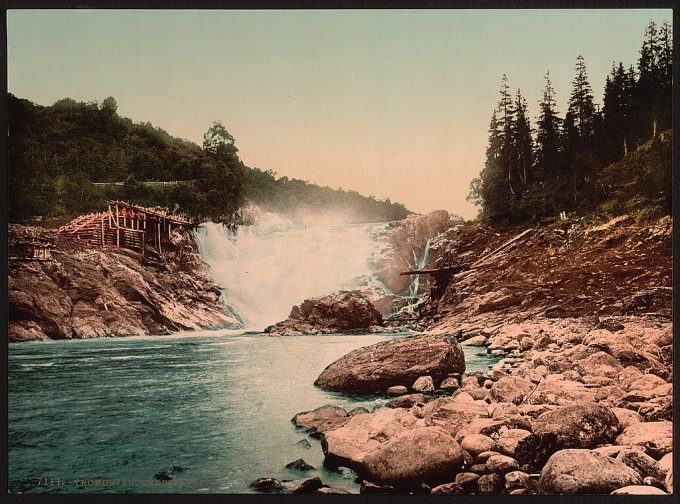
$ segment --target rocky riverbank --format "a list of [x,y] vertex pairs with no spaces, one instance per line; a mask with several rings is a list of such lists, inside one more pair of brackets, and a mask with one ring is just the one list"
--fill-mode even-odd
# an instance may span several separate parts
[[[474,224],[449,229],[432,242],[435,265],[458,273],[436,276],[417,326],[426,334],[358,349],[328,366],[316,381],[317,386],[349,393],[397,394],[397,398],[371,412],[326,406],[294,416],[293,424],[321,441],[326,467],[355,470],[362,492],[407,492],[445,494],[672,494],[672,432],[671,221],[668,217],[651,223],[626,217],[595,222],[566,221],[535,228],[498,233]],[[436,357],[438,345],[460,349],[455,340],[506,357],[487,373],[464,374],[464,364]]]
[[173,331],[205,328],[236,327],[237,321],[228,315],[220,302],[221,291],[207,276],[191,234],[187,233],[170,243],[162,256],[141,255],[130,250],[111,248],[88,248],[78,244],[57,239],[52,231],[15,225],[9,225],[9,242],[27,234],[55,240],[55,250],[51,251],[52,260],[42,261],[12,260],[9,265],[9,341],[20,341],[154,334],[163,334]]

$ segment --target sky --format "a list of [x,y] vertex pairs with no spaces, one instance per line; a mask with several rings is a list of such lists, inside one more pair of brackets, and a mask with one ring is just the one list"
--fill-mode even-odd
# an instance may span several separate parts
[[219,119],[234,137],[245,165],[272,170],[278,174],[400,202],[420,214],[440,209],[471,219],[478,209],[466,201],[470,182],[483,167],[489,121],[498,100],[502,74],[507,73],[512,90],[520,88],[527,100],[531,119],[535,120],[547,70],[557,92],[558,112],[565,112],[577,55],[584,55],[596,102],[602,104],[602,90],[613,61],[636,64],[648,20],[672,20],[671,10],[468,10],[180,11],[111,10],[8,10],[8,88],[11,93],[45,106],[67,96],[78,101],[100,101],[113,95],[120,115],[158,126],[175,136],[201,144],[203,133]]

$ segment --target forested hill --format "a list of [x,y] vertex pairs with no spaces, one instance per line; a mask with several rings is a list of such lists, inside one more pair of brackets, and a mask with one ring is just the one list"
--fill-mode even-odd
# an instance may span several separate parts
[[[172,136],[162,129],[148,123],[137,123],[118,115],[116,100],[110,97],[99,104],[95,102],[84,103],[65,98],[49,106],[42,106],[9,94],[8,106],[9,126],[9,163],[8,176],[9,222],[21,222],[40,217],[45,225],[54,225],[68,221],[75,215],[104,209],[108,199],[122,199],[144,205],[165,207],[172,211],[185,213],[197,221],[213,220],[230,224],[239,223],[242,207],[250,201],[269,211],[292,215],[303,213],[336,214],[351,222],[378,222],[404,218],[409,212],[404,205],[361,195],[355,191],[337,190],[286,177],[277,178],[273,172],[245,166],[240,159],[233,138],[219,121],[206,132],[202,146]],[[175,184],[152,183],[164,181],[180,181]]]
[[[473,180],[469,199],[481,206],[480,217],[494,225],[511,225],[555,217],[561,212],[584,214],[607,205],[613,212],[618,208],[633,208],[670,213],[671,191],[671,154],[670,131],[672,124],[672,28],[669,20],[658,26],[652,20],[645,30],[637,64],[626,67],[623,62],[613,63],[602,91],[594,90],[590,84],[585,58],[577,56],[572,88],[563,117],[558,110],[556,94],[549,73],[545,74],[545,86],[538,108],[536,121],[532,124],[530,111],[520,89],[513,96],[507,76],[503,75],[499,102],[491,116],[485,163],[479,177]],[[601,107],[596,101],[596,96],[601,96]]]

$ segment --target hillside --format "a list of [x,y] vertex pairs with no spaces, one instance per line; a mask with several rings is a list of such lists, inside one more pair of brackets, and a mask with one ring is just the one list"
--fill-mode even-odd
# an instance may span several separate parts
[[[399,395],[380,408],[356,416],[332,404],[299,413],[292,420],[297,427],[321,430],[325,465],[351,467],[363,481],[361,492],[418,492],[439,494],[660,494],[673,491],[672,453],[673,387],[672,288],[672,217],[666,213],[670,195],[670,135],[666,134],[599,172],[603,195],[602,204],[590,212],[502,229],[479,220],[451,226],[430,241],[427,289],[414,329],[426,333],[379,343],[351,352],[325,367],[314,383],[323,389],[348,393],[381,393]],[[498,359],[487,371],[470,371],[469,361],[490,355]],[[438,472],[443,460],[451,462],[446,471]],[[419,455],[416,464],[409,457],[416,449]]]
[[[8,106],[9,122],[9,222],[37,222],[48,227],[64,223],[76,215],[102,209],[107,199],[123,199],[147,206],[161,206],[188,215],[197,221],[214,220],[231,224],[239,222],[239,209],[250,202],[271,211],[294,215],[300,212],[325,212],[341,214],[352,222],[388,221],[405,217],[409,212],[404,205],[361,195],[355,192],[321,187],[306,181],[275,176],[274,172],[245,166],[239,158],[233,137],[217,122],[207,131],[203,148],[187,140],[176,138],[149,123],[137,123],[118,115],[116,101],[109,97],[100,104],[77,102],[67,97],[49,106],[38,105],[10,94]],[[171,184],[151,183],[164,181],[181,181]]]
[[647,217],[651,218],[672,214],[672,130],[666,130],[636,150],[628,154],[619,161],[611,164],[601,169],[598,174],[599,181],[604,189],[605,195],[604,199],[597,210],[614,215],[620,215],[638,212]]
[[567,214],[565,219],[544,219],[539,225],[497,229],[475,222],[452,228],[433,241],[429,266],[438,268],[453,267],[463,271],[453,276],[440,276],[433,282],[427,310],[430,322],[436,325],[467,326],[477,319],[484,325],[504,323],[515,315],[524,319],[542,316],[549,318],[622,315],[656,312],[668,317],[670,313],[672,275],[671,162],[672,131],[668,130],[618,161],[599,170],[596,175],[603,194],[600,204],[590,212]]

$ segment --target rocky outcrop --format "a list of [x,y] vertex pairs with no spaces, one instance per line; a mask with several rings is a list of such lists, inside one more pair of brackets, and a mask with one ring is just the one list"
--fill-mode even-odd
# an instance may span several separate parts
[[[382,248],[372,261],[372,269],[377,278],[389,288],[394,294],[405,294],[412,280],[409,276],[399,275],[403,270],[415,265],[414,254],[420,261],[423,257],[428,241],[450,228],[453,223],[450,215],[444,210],[438,210],[424,216],[412,216],[400,221],[391,222],[379,238]],[[432,254],[431,260],[424,266],[430,266],[434,260],[436,254]],[[460,218],[455,221],[460,223]]]
[[265,332],[273,334],[288,335],[330,333],[366,332],[373,330],[382,325],[382,316],[368,298],[362,293],[358,291],[342,291],[338,293],[306,300],[298,306],[293,307],[288,319],[266,328]]
[[[207,276],[192,236],[187,233],[168,245],[162,257],[142,255],[130,250],[110,248],[89,248],[70,242],[57,241],[50,261],[11,261],[9,265],[9,341],[81,338],[153,334],[162,334],[172,331],[206,328],[237,327],[238,321],[227,315],[220,301],[221,291]],[[9,238],[22,231],[23,226],[9,225]],[[48,231],[34,228],[38,234],[53,235]]]
[[390,340],[356,350],[335,361],[326,368],[315,381],[315,385],[325,389],[355,393],[376,393],[385,391],[390,387],[399,385],[410,386],[420,377],[429,375],[435,383],[439,383],[450,374],[463,372],[465,368],[464,356],[462,350],[455,337],[447,336],[420,335]]

